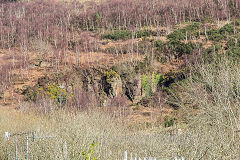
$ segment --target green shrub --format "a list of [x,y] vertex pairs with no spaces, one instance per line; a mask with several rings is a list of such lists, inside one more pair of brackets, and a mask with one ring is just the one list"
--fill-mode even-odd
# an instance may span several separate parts
[[90,145],[92,146],[87,150],[89,151],[82,152],[82,155],[85,157],[81,160],[96,160],[96,158],[92,155],[94,154],[94,150],[98,145],[99,144],[94,142]]
[[169,40],[170,41],[165,44],[161,41],[157,41],[156,40],[155,45],[159,51],[160,50],[165,53],[171,52],[172,53],[179,57],[184,54],[191,54],[194,49],[195,49],[195,45],[191,42],[186,43],[180,42],[186,38],[186,34],[188,39],[192,37],[193,36],[198,38],[199,36],[198,32],[196,31],[200,29],[200,27],[199,23],[193,23],[183,28],[175,30],[175,31],[167,36],[167,37]]
[[143,60],[144,61],[139,61],[137,65],[135,67],[135,72],[138,73],[148,73],[153,71],[153,68],[151,64],[151,59],[147,56],[145,56]]
[[[192,42],[184,43],[178,40],[174,40],[172,39],[166,43],[164,43],[160,40],[159,40],[155,42],[155,46],[157,47],[157,50],[161,51],[163,53],[173,53],[175,56],[180,57],[184,54],[192,54],[193,50],[195,49],[195,45]],[[160,55],[155,55],[158,56]]]
[[93,18],[94,18],[94,22],[95,26],[98,26],[101,18],[98,12],[96,12]]
[[164,127],[170,127],[174,125],[175,123],[176,125],[176,120],[178,119],[174,118],[169,118],[167,115],[164,119]]
[[183,31],[185,30],[179,29],[176,30],[172,33],[167,36],[167,37],[169,40],[180,41],[185,39],[186,34],[187,33]]
[[222,50],[222,46],[220,45],[213,45],[205,49],[203,49],[203,58],[202,58],[205,62],[209,62],[209,63],[214,60],[213,58],[215,57],[212,57],[216,54],[220,53],[218,52]]
[[192,52],[195,47],[193,43],[189,42],[190,43],[185,43],[187,44],[183,43],[178,45],[176,49],[176,52],[184,54],[192,54]]
[[222,51],[223,47],[220,45],[213,45],[205,49],[203,49],[202,59],[204,60],[204,63],[212,63],[210,62],[214,61],[214,57],[215,55],[219,55],[219,52]]
[[174,30],[174,32],[173,32],[166,37],[170,40],[176,41],[180,41],[186,39],[186,34],[188,39],[192,37],[192,36],[198,38],[199,38],[199,35],[197,31],[198,30],[200,29],[200,24],[198,23],[193,23],[183,28]]
[[169,49],[176,55],[180,57],[181,55],[186,54],[192,54],[192,52],[195,48],[195,45],[191,42],[186,43],[186,44],[179,41],[169,41],[167,44]]
[[233,24],[226,24],[226,25],[219,29],[219,33],[222,35],[233,35],[234,33],[234,28]]
[[34,103],[37,99],[37,95],[38,96],[40,92],[39,93],[38,89],[31,88],[30,86],[25,86],[24,85],[25,89],[24,88],[22,93],[24,96],[24,100],[27,101],[34,101]]
[[218,42],[224,39],[227,39],[229,36],[234,35],[234,27],[232,23],[231,24],[227,24],[221,28],[219,29],[214,29],[216,28],[208,30],[207,33],[209,40],[212,40]]
[[189,25],[186,27],[185,28],[186,30],[191,31],[195,31],[200,29],[200,23],[194,22],[196,23],[193,23]]
[[235,38],[232,38],[227,42],[226,47],[228,49],[234,47],[237,45]]
[[118,40],[122,39],[124,40],[130,38],[132,34],[130,34],[132,33],[126,30],[116,30],[110,33],[103,34],[102,37],[104,39]]
[[160,83],[163,83],[164,79],[164,76],[160,74],[156,74],[153,72],[151,76],[145,75],[147,74],[142,75],[142,87],[146,95],[146,98],[149,98],[152,94],[152,93],[156,91],[157,88]]
[[224,40],[224,36],[219,33],[219,30],[215,29],[212,29],[207,31],[208,39],[211,40],[218,42],[222,40],[223,38]]
[[163,41],[159,40],[155,41],[155,47],[157,47],[157,49],[161,50],[165,47],[165,43]]
[[119,74],[115,71],[111,69],[110,71],[104,71],[104,76],[106,76],[106,82],[109,83],[111,82],[113,78],[115,78],[120,79],[120,78]]
[[227,43],[226,45],[227,53],[229,56],[236,57],[240,57],[240,40],[237,38],[231,38]]
[[135,37],[138,38],[144,37],[148,37],[152,34],[151,31],[147,30],[140,30],[136,32]]
[[151,82],[151,78],[147,75],[142,75],[142,87],[146,94],[146,97],[150,97],[152,93]]
[[163,83],[164,77],[164,76],[160,74],[155,74],[153,71],[152,75],[152,79],[153,87],[157,87],[162,81]]
[[237,19],[235,22],[236,27],[237,26],[240,26],[240,19]]
[[227,53],[228,55],[233,57],[240,58],[240,47],[238,46],[234,47],[233,47],[227,51]]
[[61,105],[64,105],[66,103],[67,99],[67,94],[66,90],[60,87],[55,84],[52,84],[48,86],[47,89],[47,95],[57,103]]
[[240,41],[238,37],[232,37],[234,38],[230,38],[226,44],[226,49],[229,49],[235,47],[240,47]]

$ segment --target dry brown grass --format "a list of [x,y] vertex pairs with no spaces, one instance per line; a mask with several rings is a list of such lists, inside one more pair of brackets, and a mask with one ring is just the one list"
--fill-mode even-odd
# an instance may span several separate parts
[[[57,140],[53,139],[47,140],[36,140],[36,142],[30,142],[30,156],[33,159],[60,159],[64,158],[71,159],[81,159],[81,153],[89,149],[90,144],[94,141],[100,144],[96,147],[94,156],[98,159],[106,160],[107,159],[111,160],[122,159],[124,151],[135,152],[142,156],[147,156],[155,155],[159,157],[172,157],[171,151],[176,155],[178,151],[170,145],[176,143],[171,141],[168,135],[161,133],[147,133],[142,130],[130,129],[122,122],[112,118],[105,114],[96,110],[93,112],[69,113],[62,111],[55,111],[46,115],[38,115],[33,112],[23,113],[25,112],[18,112],[14,110],[5,110],[1,109],[0,124],[1,124],[0,131],[1,135],[0,146],[0,159],[14,158],[15,150],[15,143],[13,138],[8,141],[3,138],[4,132],[17,133],[32,131],[36,131],[36,136],[47,135],[53,135],[57,136]],[[26,147],[26,141],[22,140],[22,146],[19,146],[19,157],[24,157],[26,152],[20,150],[20,148]],[[68,152],[67,154],[64,150],[65,144],[67,144]],[[19,144],[21,139],[19,137]]]

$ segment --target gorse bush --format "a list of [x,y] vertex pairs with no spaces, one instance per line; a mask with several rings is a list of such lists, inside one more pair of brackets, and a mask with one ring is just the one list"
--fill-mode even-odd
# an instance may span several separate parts
[[208,39],[211,40],[218,42],[222,40],[223,40],[224,36],[219,33],[219,30],[215,29],[210,29],[212,30],[208,30],[207,33]]
[[217,53],[218,53],[224,48],[220,45],[216,45],[218,44],[214,45],[213,45],[203,50],[203,52],[205,55],[209,55]]
[[219,33],[222,35],[233,35],[234,33],[234,28],[233,24],[226,24],[226,25],[219,29]]
[[157,49],[162,50],[163,50],[164,45],[165,46],[163,41],[159,40],[158,40],[156,41],[155,42],[155,47],[157,47]]
[[193,23],[183,28],[174,30],[174,31],[167,36],[167,37],[169,41],[165,43],[160,40],[157,40],[155,43],[156,48],[157,46],[157,50],[161,51],[163,53],[169,53],[174,55],[178,57],[180,57],[184,54],[192,54],[192,53],[195,48],[195,44],[194,44],[191,42],[184,43],[181,41],[191,39],[191,37],[194,37],[199,38],[199,34],[198,31],[200,28],[200,24],[198,23]]
[[237,58],[239,58],[240,56],[240,47],[238,46],[234,47],[231,47],[228,51],[227,49],[227,54],[230,56]]
[[118,30],[114,31],[110,33],[103,34],[102,37],[104,39],[118,40],[122,39],[123,40],[130,38],[131,38],[131,34],[132,36],[131,32],[130,32],[126,30]]
[[22,93],[24,96],[24,100],[27,101],[31,101],[36,102],[38,100],[39,96],[44,95],[46,97],[48,97],[54,101],[56,105],[58,105],[62,106],[66,104],[67,100],[70,96],[71,95],[67,93],[65,89],[60,87],[56,84],[47,84],[43,86],[35,85],[34,87],[26,86]]
[[240,42],[238,37],[232,37],[232,39],[231,37],[227,43],[226,42],[226,46],[225,48],[228,55],[236,58],[239,58],[240,54],[239,55],[240,51],[239,53],[240,49]]
[[171,41],[182,41],[180,40],[190,39],[192,36],[198,38],[199,36],[198,32],[197,32],[200,28],[200,24],[198,23],[195,23],[191,24],[183,28],[177,29],[175,30],[166,37]]
[[[214,41],[219,42],[225,39],[229,39],[227,38],[233,35],[234,35],[234,28],[233,24],[227,24],[225,25],[219,29],[214,29],[216,28],[211,29],[206,32],[209,40],[213,40]],[[238,31],[240,30],[236,28],[236,33],[240,32]]]
[[171,39],[171,40],[165,43],[160,40],[157,40],[155,43],[155,47],[156,45],[157,50],[166,55],[167,54],[172,54],[178,57],[180,57],[184,54],[192,54],[192,53],[196,47],[196,45],[194,43],[190,42],[184,43],[178,40]]
[[68,98],[68,94],[64,88],[62,88],[55,84],[51,84],[47,86],[47,95],[52,99],[58,104],[62,106],[62,105],[66,104],[67,98]]
[[196,31],[200,29],[200,23],[196,22],[193,23],[185,27],[184,29],[188,31]]
[[195,44],[191,43],[193,42],[184,43],[180,41],[178,41],[172,40],[164,44],[157,44],[160,45],[158,48],[161,52],[166,54],[169,53],[167,54],[172,54],[176,56],[176,57],[180,57],[184,54],[192,54],[192,53],[195,48]]
[[168,46],[171,51],[172,52],[179,56],[180,56],[184,54],[191,54],[193,50],[195,47],[195,45],[194,44],[190,42],[186,43],[187,44],[177,41],[169,41],[171,42],[167,43]]
[[135,35],[136,38],[148,37],[152,35],[150,34],[152,34],[150,30],[140,30],[136,32]]
[[236,38],[232,38],[227,42],[226,47],[226,49],[229,49],[233,47],[240,46],[239,40]]
[[186,37],[186,32],[184,32],[185,30],[178,29],[176,30],[172,33],[167,36],[167,37],[169,40],[180,41],[185,39]]
[[115,71],[111,69],[110,71],[104,71],[104,75],[106,78],[106,82],[109,83],[113,81],[111,80],[115,79],[113,78],[120,79],[120,75]]

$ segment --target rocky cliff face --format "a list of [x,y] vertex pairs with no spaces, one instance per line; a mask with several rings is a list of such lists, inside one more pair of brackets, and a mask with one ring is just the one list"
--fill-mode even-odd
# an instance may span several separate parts
[[[128,71],[131,69],[125,69],[120,71],[111,69],[98,69],[94,68],[88,69],[82,69],[76,68],[74,71],[63,73],[56,75],[47,75],[38,79],[37,84],[28,87],[22,92],[25,96],[27,100],[31,100],[36,101],[39,95],[42,94],[53,97],[58,100],[58,99],[63,97],[66,99],[72,98],[79,103],[85,104],[87,99],[88,103],[92,103],[93,100],[97,106],[111,106],[113,101],[122,97],[126,97],[122,99],[127,99],[130,103],[136,104],[140,104],[144,103],[144,106],[148,106],[151,100],[155,93],[161,90],[161,86],[167,87],[176,80],[184,78],[182,73],[170,73],[163,75],[153,73],[151,74],[147,74],[132,72]],[[81,98],[81,94],[88,98],[83,98],[80,100],[84,102],[79,102],[79,95]],[[78,96],[75,96],[76,92],[78,92]]]
[[141,81],[142,83],[141,77],[139,74],[138,77],[137,75],[133,81],[127,81],[125,87],[126,92],[125,93],[128,97],[133,103],[136,103],[140,101],[143,95],[142,92],[142,86]]
[[115,97],[120,95],[123,94],[122,89],[123,85],[122,87],[122,80],[119,78],[113,78],[111,82],[110,81],[111,90],[110,88],[110,93],[111,97]]

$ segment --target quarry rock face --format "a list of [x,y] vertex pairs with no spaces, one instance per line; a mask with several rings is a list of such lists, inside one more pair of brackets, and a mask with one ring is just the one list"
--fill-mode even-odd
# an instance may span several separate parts
[[136,76],[134,80],[131,82],[126,82],[125,88],[127,97],[134,103],[135,103],[139,102],[142,98],[142,83],[141,76],[139,75],[137,76]]
[[110,90],[110,94],[113,98],[114,97],[118,96],[122,94],[122,80],[119,78],[114,77],[114,79],[113,77],[110,83],[111,87]]
[[134,88],[134,96],[133,103],[138,103],[142,98],[142,83],[141,76],[138,76],[137,79],[136,78],[134,85],[135,83]]
[[106,94],[101,94],[100,97],[100,103],[99,101],[100,105],[100,106],[104,107],[109,106],[110,102],[110,101]]
[[109,98],[113,98],[115,97],[123,94],[123,84],[122,80],[120,76],[117,72],[113,70],[108,70],[110,71],[104,71],[104,73],[101,80],[102,86],[103,91],[106,93]]

